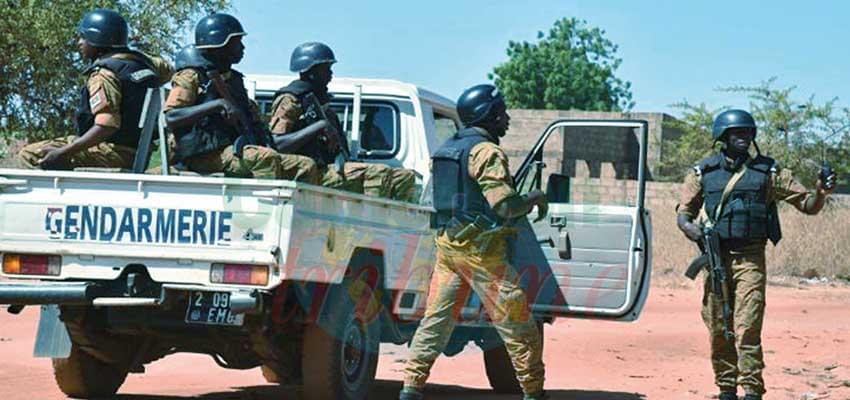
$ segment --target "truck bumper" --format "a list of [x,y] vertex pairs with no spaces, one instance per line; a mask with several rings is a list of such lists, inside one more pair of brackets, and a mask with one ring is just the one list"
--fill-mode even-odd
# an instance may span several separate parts
[[94,291],[95,285],[91,283],[18,283],[2,282],[0,285],[0,304],[19,305],[37,305],[50,304],[73,305],[83,305],[90,304],[94,298]]
[[157,307],[166,303],[172,295],[178,292],[204,291],[209,292],[227,292],[230,296],[231,309],[236,313],[249,313],[260,310],[262,306],[262,296],[260,291],[256,289],[248,289],[212,288],[204,286],[172,284],[162,284],[159,297],[133,297],[129,296],[115,297],[101,296],[104,292],[102,284],[91,282],[41,282],[0,282],[0,304],[23,306],[28,305],[89,305],[103,307]]

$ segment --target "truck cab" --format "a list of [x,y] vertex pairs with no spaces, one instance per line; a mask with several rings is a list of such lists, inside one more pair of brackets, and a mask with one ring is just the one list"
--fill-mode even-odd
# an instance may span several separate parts
[[[356,161],[385,164],[394,167],[401,167],[415,171],[417,178],[417,187],[421,195],[430,180],[430,156],[440,145],[460,128],[460,123],[452,100],[415,85],[394,80],[370,79],[334,78],[328,88],[332,94],[331,109],[336,113],[348,138],[352,157]],[[271,75],[250,75],[246,76],[246,85],[252,98],[258,103],[263,114],[270,118],[272,104],[276,91],[298,77]],[[360,115],[355,120],[352,115]]]

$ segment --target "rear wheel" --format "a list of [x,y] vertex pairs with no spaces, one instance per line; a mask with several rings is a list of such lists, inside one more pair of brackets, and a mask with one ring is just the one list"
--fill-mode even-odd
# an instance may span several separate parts
[[364,270],[351,277],[347,277],[342,284],[333,291],[325,308],[325,315],[317,322],[305,327],[303,338],[302,369],[305,398],[311,400],[357,400],[366,399],[375,377],[378,361],[380,337],[379,298],[368,279],[368,274]]
[[131,364],[140,344],[136,338],[130,336],[114,335],[106,332],[103,313],[91,308],[79,307],[61,307],[61,316],[71,340],[71,351],[68,358],[54,358],[52,362],[55,379],[61,391],[70,397],[81,398],[101,398],[113,396],[124,382],[129,372]]
[[72,345],[72,349],[69,358],[54,358],[52,361],[55,379],[61,391],[70,397],[79,398],[101,398],[113,396],[124,382],[128,374],[128,368],[124,366],[106,363],[85,352],[76,345]]

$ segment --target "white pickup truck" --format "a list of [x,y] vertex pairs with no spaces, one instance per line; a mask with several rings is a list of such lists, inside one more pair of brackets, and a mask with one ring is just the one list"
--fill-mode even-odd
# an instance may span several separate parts
[[[260,366],[269,381],[302,385],[307,399],[365,399],[375,376],[380,343],[409,343],[426,303],[434,255],[429,186],[429,156],[459,126],[452,101],[410,84],[385,80],[335,79],[331,86],[334,107],[351,142],[354,156],[362,161],[387,163],[417,171],[422,204],[401,203],[289,181],[78,171],[0,170],[0,251],[2,259],[1,301],[13,315],[29,304],[42,306],[35,355],[52,358],[58,387],[69,396],[86,398],[109,396],[117,391],[129,373],[143,372],[145,364],[177,352],[208,353],[223,368],[248,369]],[[551,205],[549,218],[532,226],[524,220],[513,258],[539,321],[548,323],[559,316],[631,321],[639,317],[649,290],[651,231],[648,211],[643,206],[647,133],[645,121],[554,121],[533,146],[515,176],[523,191],[546,186]],[[625,204],[573,204],[569,198],[569,177],[543,167],[544,144],[567,130],[614,126],[639,141],[638,185]],[[460,325],[444,353],[456,355],[471,341],[483,348],[488,376],[495,390],[515,393],[518,389],[510,363],[478,300],[474,295],[465,300]],[[248,75],[249,91],[267,112],[274,91],[292,78]],[[158,101],[153,95],[147,120]]]

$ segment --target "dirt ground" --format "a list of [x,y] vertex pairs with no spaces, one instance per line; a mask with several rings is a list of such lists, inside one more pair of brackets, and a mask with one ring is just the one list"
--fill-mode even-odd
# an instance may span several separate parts
[[[711,399],[715,393],[709,364],[707,335],[699,316],[700,295],[696,289],[674,288],[653,288],[645,313],[638,322],[629,324],[580,320],[560,320],[546,328],[545,360],[547,367],[546,387],[557,400]],[[810,286],[782,287],[770,286],[768,294],[768,314],[763,338],[766,351],[768,399],[850,400],[850,287]],[[149,365],[145,375],[131,375],[120,391],[119,400],[174,400],[178,399],[235,400],[299,399],[298,389],[276,387],[265,383],[258,370],[228,371],[219,368],[206,356],[176,355]],[[32,351],[37,315],[35,307],[16,317],[2,311],[0,318],[0,400],[65,399],[54,383],[49,360],[32,358]],[[514,399],[518,396],[499,396],[489,391],[480,351],[472,345],[458,357],[439,359],[427,390],[428,399]],[[369,399],[394,400],[400,387],[406,348],[401,346],[383,346],[378,373],[379,381]]]

